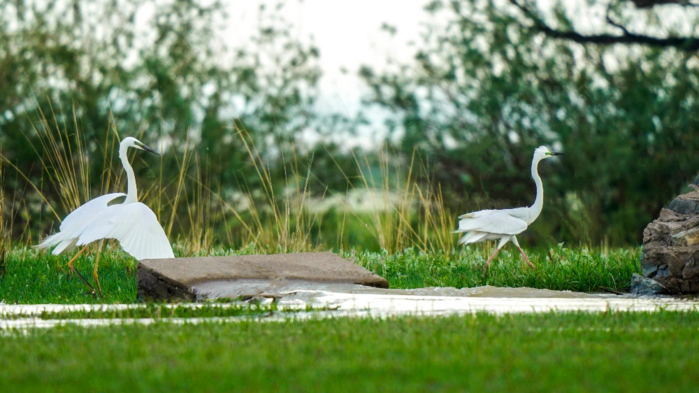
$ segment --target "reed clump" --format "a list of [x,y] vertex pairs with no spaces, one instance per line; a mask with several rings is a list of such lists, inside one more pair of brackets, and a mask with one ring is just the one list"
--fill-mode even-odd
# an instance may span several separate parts
[[[140,177],[139,199],[152,208],[180,256],[209,254],[214,246],[253,247],[257,253],[280,253],[334,249],[339,250],[360,249],[396,251],[411,247],[426,252],[444,251],[450,254],[456,245],[452,232],[456,214],[446,209],[441,187],[430,180],[429,168],[415,153],[408,160],[384,146],[375,153],[350,152],[358,175],[350,179],[338,163],[336,174],[346,180],[346,188],[341,191],[330,189],[313,172],[313,153],[299,154],[294,146],[276,162],[266,161],[251,135],[242,125],[236,124],[231,130],[247,155],[244,170],[254,178],[254,189],[248,182],[232,185],[214,185],[212,181],[219,174],[207,172],[194,142],[186,141],[183,145],[166,147],[159,166],[143,159],[134,166],[151,175],[147,180]],[[112,115],[99,145],[92,143],[82,129],[74,109],[69,124],[64,116],[56,116],[52,107],[49,114],[39,110],[31,131],[35,137],[31,139],[42,173],[40,182],[34,181],[1,155],[0,159],[9,164],[27,184],[41,210],[50,213],[39,217],[41,224],[34,226],[27,213],[24,231],[8,230],[12,233],[23,233],[21,244],[31,245],[56,228],[62,217],[95,196],[125,190],[125,178],[117,152],[121,134]],[[3,217],[10,217],[29,207],[15,201]],[[134,137],[147,139],[157,147],[161,145],[157,135],[146,135],[143,127]],[[177,169],[175,175],[162,169],[166,157]],[[91,173],[92,168],[103,168],[100,174]]]

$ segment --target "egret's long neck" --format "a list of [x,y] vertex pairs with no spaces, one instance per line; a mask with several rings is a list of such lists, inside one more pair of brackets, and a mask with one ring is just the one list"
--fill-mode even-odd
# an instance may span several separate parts
[[530,207],[531,211],[531,215],[530,219],[532,223],[538,216],[542,211],[544,196],[544,191],[542,181],[538,173],[538,165],[541,160],[539,159],[534,159],[532,162],[531,173],[536,185],[536,198],[534,204]]
[[128,183],[127,188],[127,196],[124,203],[133,203],[138,201],[137,188],[134,172],[128,160],[127,153],[128,146],[124,144],[120,145],[119,156],[122,162],[124,168],[127,174]]

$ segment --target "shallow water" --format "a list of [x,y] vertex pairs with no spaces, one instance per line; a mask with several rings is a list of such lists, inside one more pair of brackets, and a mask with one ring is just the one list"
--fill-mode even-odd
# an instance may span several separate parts
[[524,287],[514,288],[487,286],[459,289],[452,287],[432,287],[413,289],[385,289],[345,283],[317,282],[298,280],[287,280],[272,282],[267,280],[249,279],[241,279],[239,280],[222,280],[212,281],[191,285],[199,300],[222,298],[237,298],[242,296],[283,297],[297,291],[308,291],[329,292],[353,294],[378,294],[402,296],[436,296],[459,297],[525,298],[584,298],[617,297],[619,295],[582,293],[578,292],[528,288]]
[[[100,326],[120,324],[149,324],[159,321],[175,323],[195,323],[210,322],[226,323],[244,320],[277,321],[293,319],[348,317],[388,317],[404,315],[437,316],[483,312],[497,314],[511,313],[637,311],[699,311],[699,301],[666,297],[633,297],[629,295],[594,294],[524,288],[504,288],[488,286],[473,288],[425,288],[405,290],[395,289],[381,289],[348,284],[295,282],[289,281],[274,286],[258,280],[245,280],[232,286],[230,282],[216,282],[198,286],[201,296],[237,297],[242,294],[254,294],[259,302],[266,304],[276,301],[280,309],[293,309],[299,311],[291,313],[274,312],[259,316],[251,316],[216,318],[174,318],[46,320],[39,318],[42,312],[60,312],[90,310],[115,311],[145,307],[141,304],[103,305],[8,305],[0,304],[0,329],[14,329],[47,328],[59,325],[74,324],[82,326]],[[201,303],[166,305],[164,307],[202,307]],[[221,304],[222,307],[237,306],[240,302]],[[314,311],[305,311],[309,305]]]

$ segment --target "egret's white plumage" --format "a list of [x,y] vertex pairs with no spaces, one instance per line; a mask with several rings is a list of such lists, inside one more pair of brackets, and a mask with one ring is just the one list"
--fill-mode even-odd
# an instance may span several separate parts
[[58,232],[46,238],[45,240],[36,247],[42,249],[56,246],[51,254],[57,255],[64,251],[69,251],[74,248],[87,227],[105,210],[109,207],[108,204],[117,198],[126,196],[126,194],[120,193],[102,195],[89,201],[75,210],[66,217],[61,224]]
[[530,224],[534,222],[541,212],[543,205],[544,192],[542,181],[538,173],[538,163],[543,160],[563,153],[553,153],[543,145],[535,150],[532,162],[531,172],[536,185],[537,192],[535,201],[532,206],[519,208],[498,210],[485,210],[469,213],[459,216],[459,227],[455,232],[464,234],[458,243],[465,244],[474,243],[489,240],[499,240],[497,248],[486,263],[486,269],[497,252],[508,242],[512,241],[518,248],[529,265],[533,266],[517,242],[516,235],[525,231]]
[[[130,147],[155,153],[155,151],[134,138],[128,136],[120,144],[119,155],[127,175],[127,194],[121,193],[112,193],[95,198],[76,209],[65,218],[60,226],[59,232],[46,238],[37,248],[43,249],[55,246],[52,252],[55,256],[64,251],[68,251],[77,246],[82,246],[101,239],[116,239],[125,251],[139,260],[145,259],[174,258],[173,251],[165,233],[152,210],[142,203],[138,202],[135,176],[127,157],[127,151]],[[118,199],[125,197],[123,203],[116,203]],[[72,259],[69,265],[72,269]],[[95,279],[97,275],[95,268]]]
[[99,220],[91,223],[87,226],[77,242],[77,246],[85,245],[100,239],[117,239],[124,250],[138,260],[164,258],[174,258],[171,246],[153,211],[141,202],[112,205],[99,214]]
[[[137,200],[137,191],[134,172],[128,160],[126,152],[131,147],[148,151],[153,151],[135,138],[129,137],[121,141],[119,154],[128,178],[127,194],[115,193],[104,195],[93,199],[78,208],[66,217],[60,226],[60,231],[44,240],[37,248],[48,248],[56,246],[52,253],[57,255],[64,251],[68,251],[76,246],[86,245],[94,241],[102,239],[114,239],[118,240],[123,249],[137,259],[174,258],[173,251],[165,233],[151,209]],[[123,203],[111,204],[120,197],[126,197]]]

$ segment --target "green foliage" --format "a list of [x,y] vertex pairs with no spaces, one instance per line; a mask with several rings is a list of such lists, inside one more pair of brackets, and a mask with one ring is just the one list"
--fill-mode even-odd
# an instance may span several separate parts
[[[531,22],[514,6],[487,1],[432,1],[425,10],[435,15],[411,64],[394,64],[382,75],[365,66],[361,73],[372,92],[367,102],[387,109],[394,115],[387,121],[399,153],[369,152],[362,157],[337,145],[308,146],[300,137],[308,130],[354,133],[364,116],[351,119],[336,114],[323,116],[314,111],[320,74],[318,49],[295,38],[290,24],[281,17],[283,4],[272,9],[260,8],[255,34],[247,45],[233,48],[222,35],[228,22],[222,2],[111,0],[97,4],[52,0],[43,2],[0,0],[0,160],[2,164],[2,224],[7,238],[29,245],[53,230],[59,219],[96,194],[123,189],[123,172],[114,154],[119,137],[134,135],[165,153],[157,164],[154,157],[135,156],[142,200],[154,209],[172,242],[186,243],[193,253],[221,244],[237,248],[253,242],[266,252],[334,248],[396,251],[413,246],[423,251],[453,250],[455,219],[460,213],[480,209],[530,205],[535,195],[529,172],[532,149],[542,144],[566,151],[566,157],[541,164],[546,191],[544,214],[520,239],[529,244],[638,245],[643,228],[698,170],[699,70],[693,53],[668,49],[586,46],[548,39],[525,27]],[[358,213],[339,208],[322,214],[309,212],[308,206],[362,188],[380,192],[383,198],[410,196],[380,212]],[[563,29],[575,28],[569,6],[555,4],[550,22]],[[610,7],[615,19],[624,21],[622,6]],[[416,159],[421,165],[403,165]]]
[[[550,239],[587,244],[606,240],[618,244],[638,244],[643,228],[674,195],[695,176],[699,168],[699,137],[699,71],[695,55],[672,49],[605,47],[550,40],[525,27],[528,23],[513,6],[486,1],[437,1],[427,8],[438,21],[425,28],[424,41],[411,64],[399,65],[380,75],[366,66],[361,73],[372,89],[371,102],[392,111],[394,132],[402,134],[399,147],[408,155],[416,148],[437,163],[437,181],[448,186],[453,194],[466,194],[466,201],[455,200],[467,211],[482,208],[532,204],[535,189],[529,173],[532,151],[544,143],[567,154],[557,162],[540,165],[548,195],[543,218],[534,224],[535,240],[546,242]],[[555,12],[559,25],[564,29],[573,23],[567,19],[572,10],[560,3]]]
[[431,391],[525,392],[560,391],[581,392],[624,391],[645,392],[668,391],[693,391],[699,381],[695,369],[699,356],[699,341],[695,339],[699,313],[592,313],[493,316],[481,314],[438,318],[401,317],[382,320],[345,318],[321,320],[261,323],[257,321],[176,325],[165,323],[87,328],[72,326],[26,332],[9,332],[0,337],[0,385],[28,392],[79,391],[166,391],[170,392],[215,391],[287,392],[304,391],[420,392]]
[[[0,156],[26,177],[7,177],[1,186],[14,192],[13,200],[25,200],[26,206],[13,206],[4,218],[15,220],[15,237],[30,229],[47,232],[46,203],[57,204],[66,184],[45,184],[45,171],[64,170],[54,166],[46,156],[57,155],[46,142],[48,134],[57,140],[58,152],[67,156],[66,166],[91,156],[77,199],[83,202],[95,194],[112,190],[121,184],[104,180],[122,173],[113,169],[115,146],[111,138],[117,133],[121,136],[135,136],[164,153],[160,166],[135,165],[138,178],[161,180],[153,190],[159,201],[177,211],[178,216],[187,215],[188,206],[174,201],[197,199],[196,190],[163,189],[176,182],[184,170],[184,178],[194,178],[209,189],[229,192],[259,185],[257,178],[244,169],[248,153],[240,143],[239,130],[245,130],[252,141],[267,153],[276,148],[286,153],[300,132],[313,124],[312,105],[320,72],[317,65],[318,50],[311,45],[301,44],[290,35],[290,25],[279,16],[280,8],[259,10],[257,29],[250,42],[239,48],[230,47],[224,34],[227,18],[222,3],[176,0],[171,2],[118,0],[96,3],[65,2],[54,0],[42,2],[2,0],[0,7]],[[55,206],[61,218],[76,206]],[[26,186],[26,180],[34,184],[43,196]],[[26,215],[18,216],[15,211],[26,207]],[[182,151],[189,151],[189,160],[182,159]]]

